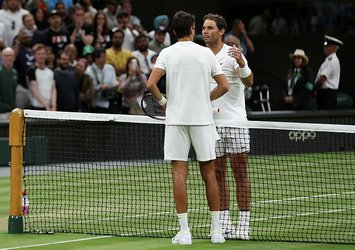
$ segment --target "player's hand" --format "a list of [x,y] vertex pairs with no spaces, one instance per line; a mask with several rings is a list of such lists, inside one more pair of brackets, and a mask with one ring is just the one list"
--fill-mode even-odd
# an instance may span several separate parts
[[233,47],[229,49],[228,53],[231,57],[235,58],[240,67],[243,68],[245,65],[245,63],[243,59],[241,50],[239,49],[234,45],[233,46]]

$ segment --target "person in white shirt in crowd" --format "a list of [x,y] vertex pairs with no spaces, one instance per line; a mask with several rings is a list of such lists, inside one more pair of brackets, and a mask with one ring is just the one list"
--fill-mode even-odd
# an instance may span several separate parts
[[46,46],[42,44],[36,44],[33,48],[35,59],[35,65],[28,70],[28,74],[30,94],[31,109],[39,110],[56,111],[57,97],[57,92],[54,77],[54,71],[46,66]]
[[129,22],[129,15],[125,12],[121,11],[123,12],[118,13],[117,18],[118,27],[124,31],[124,40],[122,46],[122,48],[129,50],[133,52],[135,49],[134,44],[135,36],[136,38],[139,34],[139,32],[137,30],[133,29],[132,25]]
[[26,10],[21,7],[21,1],[19,0],[6,0],[5,3],[6,8],[0,10],[0,23],[3,23],[5,27],[5,33],[3,36],[5,45],[10,47],[14,44],[13,43],[15,37],[19,32],[19,31],[23,24],[22,18],[24,14],[29,14],[29,11]]
[[148,78],[153,68],[152,60],[151,59],[156,53],[156,52],[148,48],[148,39],[146,35],[142,33],[135,38],[135,44],[136,50],[131,54],[136,58],[137,58],[140,64],[140,68],[143,74],[144,73]]
[[118,85],[116,78],[115,70],[111,64],[106,64],[106,53],[104,49],[100,48],[96,48],[93,54],[93,63],[87,67],[86,73],[92,78],[95,90],[95,98],[94,103],[93,112],[98,113],[114,113],[115,108],[113,102],[113,96],[115,92]]

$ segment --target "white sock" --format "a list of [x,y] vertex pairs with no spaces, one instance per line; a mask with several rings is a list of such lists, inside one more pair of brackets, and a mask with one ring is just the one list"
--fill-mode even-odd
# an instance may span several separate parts
[[213,231],[217,230],[221,230],[221,227],[219,219],[220,215],[220,211],[210,211],[211,215],[211,230]]
[[221,211],[220,212],[220,217],[219,215],[220,221],[230,221],[230,214],[229,210],[223,210]]
[[180,226],[181,231],[189,231],[188,223],[187,214],[188,213],[179,213],[181,214],[177,214]]
[[239,214],[239,224],[240,226],[244,226],[249,227],[250,225],[250,211],[240,211]]

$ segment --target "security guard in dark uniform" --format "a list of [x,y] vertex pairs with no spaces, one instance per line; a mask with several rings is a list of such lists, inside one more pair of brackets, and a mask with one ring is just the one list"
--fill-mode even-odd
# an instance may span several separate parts
[[320,67],[315,80],[315,88],[314,90],[317,97],[318,109],[335,109],[337,101],[337,91],[339,86],[340,74],[340,65],[339,60],[336,54],[338,50],[343,44],[343,42],[337,38],[325,35],[324,47],[323,48],[324,53],[327,57]]

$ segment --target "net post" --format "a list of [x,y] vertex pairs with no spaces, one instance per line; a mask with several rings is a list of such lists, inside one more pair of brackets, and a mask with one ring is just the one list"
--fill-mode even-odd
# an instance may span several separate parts
[[8,225],[8,234],[18,234],[23,233],[23,221],[21,200],[22,194],[22,169],[23,165],[24,129],[24,113],[22,109],[16,108],[10,113],[9,132],[9,144],[11,148],[10,176],[10,205]]

